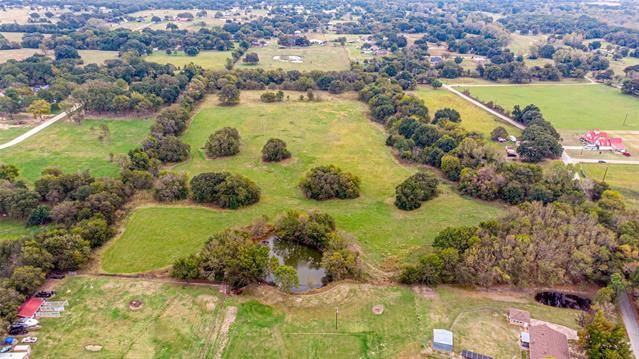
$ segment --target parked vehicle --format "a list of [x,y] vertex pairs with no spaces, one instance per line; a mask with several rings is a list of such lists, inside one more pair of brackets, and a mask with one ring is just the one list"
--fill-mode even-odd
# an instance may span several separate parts
[[52,272],[47,275],[47,278],[52,279],[61,279],[65,278],[65,274],[62,272]]
[[24,318],[19,320],[19,324],[22,325],[27,328],[32,327],[39,325],[39,321],[35,319],[31,318]]
[[38,291],[34,296],[38,298],[49,298],[53,297],[56,293],[55,291]]
[[36,343],[38,339],[37,337],[24,337],[21,342],[24,343]]
[[8,334],[11,335],[23,335],[28,333],[28,329],[24,326],[19,324],[13,324],[15,325],[11,325],[8,331]]
[[0,349],[0,353],[4,353],[9,351],[13,348],[12,347],[11,345],[7,345],[5,346],[1,346]]

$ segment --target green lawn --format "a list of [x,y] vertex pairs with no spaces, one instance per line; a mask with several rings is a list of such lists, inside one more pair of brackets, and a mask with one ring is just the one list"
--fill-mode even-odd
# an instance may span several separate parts
[[[111,358],[181,358],[194,357],[207,349],[209,333],[214,326],[221,302],[219,291],[215,288],[198,286],[185,286],[151,281],[101,278],[70,277],[56,290],[58,294],[53,300],[69,300],[68,305],[60,318],[41,318],[42,328],[35,333],[39,340],[36,344],[32,344],[33,356],[39,358],[73,358],[88,357]],[[139,310],[131,310],[128,303],[133,300],[141,300],[143,304]],[[101,351],[92,354],[84,348],[88,345],[99,345],[103,347]]]
[[90,50],[77,50],[82,59],[85,65],[90,64],[95,64],[102,65],[106,60],[117,59],[119,52],[117,51],[112,51]]
[[547,37],[546,35],[522,35],[515,33],[510,33],[510,40],[508,46],[509,49],[512,50],[515,55],[521,55],[525,56],[530,54],[530,48],[535,44],[541,42],[545,42]]
[[[140,143],[147,133],[153,121],[147,120],[113,120],[109,119],[97,120],[85,120],[79,125],[69,122],[59,122],[47,128],[19,144],[0,151],[0,163],[12,164],[18,167],[23,178],[29,181],[33,181],[39,178],[41,171],[48,166],[54,166],[66,171],[78,171],[89,170],[94,176],[115,176],[120,172],[116,163],[110,161],[110,154],[125,154]],[[110,131],[110,139],[101,142],[98,138],[100,124],[106,124]]]
[[23,126],[19,127],[13,127],[6,129],[1,129],[0,132],[0,144],[2,144],[7,142],[15,138],[28,131],[33,127],[30,126]]
[[[530,311],[534,318],[548,320],[575,328],[578,312],[571,310],[559,309],[537,304],[530,297],[523,295],[514,296],[484,295],[478,292],[446,287],[438,287],[428,299],[405,287],[342,284],[325,292],[307,297],[286,297],[263,288],[249,294],[250,299],[254,294],[262,303],[239,296],[238,315],[229,335],[230,339],[223,358],[245,358],[260,353],[258,357],[273,358],[360,358],[423,357],[419,352],[429,347],[433,328],[453,330],[456,353],[468,349],[498,358],[511,358],[520,356],[518,341],[519,327],[508,325],[505,314],[508,308],[513,307]],[[384,305],[384,314],[374,315],[371,310],[373,305]],[[335,307],[339,308],[337,329],[335,329]]]
[[[385,144],[386,133],[366,117],[366,105],[357,101],[330,97],[325,93],[319,94],[325,101],[313,102],[286,101],[278,104],[266,104],[255,101],[260,93],[244,91],[241,105],[231,107],[217,106],[212,96],[195,117],[182,139],[191,145],[191,160],[175,167],[174,171],[183,171],[192,176],[201,172],[226,170],[242,174],[255,181],[262,190],[262,198],[258,204],[236,211],[199,208],[179,208],[159,205],[134,211],[122,236],[111,243],[102,260],[102,268],[109,272],[140,272],[170,265],[174,258],[196,252],[210,234],[230,226],[247,224],[259,216],[266,215],[271,219],[289,209],[315,209],[328,212],[336,218],[338,228],[356,237],[367,259],[379,264],[394,265],[395,259],[429,243],[440,230],[449,225],[472,224],[502,214],[501,206],[481,202],[460,196],[448,185],[441,185],[441,194],[415,211],[407,212],[396,209],[393,204],[395,187],[417,169],[412,167],[400,165]],[[352,200],[335,200],[319,202],[305,199],[296,184],[310,168],[326,164],[334,164],[359,176],[362,181],[360,198]],[[202,147],[210,134],[225,125],[237,128],[242,138],[240,155],[229,158],[212,160],[206,158]],[[263,163],[260,158],[261,147],[270,137],[278,137],[287,142],[293,158],[283,163]]]
[[25,227],[25,224],[23,222],[9,219],[0,219],[0,242],[7,240],[19,239],[23,236],[28,235],[39,229],[39,227]]
[[[559,129],[576,129],[580,130],[598,128],[606,130],[639,130],[639,99],[623,94],[617,89],[601,85],[571,85],[567,86],[547,85],[537,85],[533,86],[495,86],[467,87],[471,94],[485,102],[493,101],[510,111],[516,103],[523,107],[528,104],[535,104],[540,107],[546,119],[553,123]],[[629,114],[627,124],[623,125],[626,114]]]
[[[313,46],[297,48],[289,48],[279,49],[275,43],[266,47],[252,48],[247,52],[256,52],[260,60],[257,65],[246,65],[240,61],[236,66],[239,68],[255,68],[292,70],[307,71],[317,70],[330,71],[341,71],[350,69],[350,61],[349,52],[346,47],[336,46],[330,42],[323,46]],[[300,56],[304,59],[302,63],[285,62],[274,59],[275,56]],[[360,56],[354,53],[355,57]]]
[[194,57],[186,55],[182,50],[176,54],[168,55],[163,51],[156,51],[144,58],[147,61],[163,64],[172,64],[178,67],[182,67],[191,63],[201,66],[206,69],[220,70],[223,69],[226,63],[226,59],[230,57],[231,51],[203,51]]

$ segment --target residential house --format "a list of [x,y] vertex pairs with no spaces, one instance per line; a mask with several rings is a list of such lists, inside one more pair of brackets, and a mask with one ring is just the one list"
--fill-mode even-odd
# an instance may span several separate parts
[[544,324],[529,327],[530,341],[530,359],[544,359],[548,358],[559,359],[569,359],[569,351],[568,340],[566,335],[549,327],[550,326]]

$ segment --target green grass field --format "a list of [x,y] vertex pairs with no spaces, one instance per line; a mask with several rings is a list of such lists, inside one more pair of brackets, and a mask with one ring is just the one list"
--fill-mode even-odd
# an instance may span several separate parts
[[1,144],[5,143],[26,132],[32,128],[31,126],[21,126],[19,127],[13,127],[6,129],[1,129],[0,132],[0,144]]
[[508,46],[509,49],[512,50],[515,55],[521,55],[525,56],[530,54],[530,48],[535,44],[541,42],[545,42],[547,37],[546,35],[522,35],[515,33],[510,33],[510,40]]
[[[485,102],[492,101],[508,110],[512,110],[513,106],[518,104],[522,107],[528,104],[535,104],[540,107],[546,119],[559,129],[578,130],[598,128],[605,130],[639,130],[639,99],[621,93],[616,89],[601,85],[572,85],[568,86],[546,85],[536,85],[534,86],[497,86],[467,87],[471,94]],[[629,114],[627,124],[623,125],[626,114]]]
[[472,131],[476,131],[483,134],[489,139],[491,131],[496,127],[500,126],[504,127],[511,134],[518,136],[521,132],[519,129],[495,117],[460,97],[444,89],[433,90],[429,85],[419,88],[415,93],[419,98],[423,99],[429,110],[430,115],[433,116],[437,110],[447,107],[455,109],[460,113],[462,119],[461,126],[466,129]]
[[22,49],[0,50],[0,63],[4,63],[10,60],[16,60],[18,61],[23,60],[37,53],[41,53],[39,49],[35,49],[21,48]]
[[[278,104],[266,104],[256,101],[261,93],[244,91],[241,105],[232,107],[216,106],[216,100],[211,96],[194,119],[182,139],[191,145],[191,159],[175,167],[174,171],[183,171],[192,176],[201,172],[226,170],[242,174],[255,181],[262,190],[262,198],[258,204],[236,211],[189,207],[159,206],[138,209],[133,212],[122,236],[111,242],[102,259],[102,268],[109,272],[142,272],[170,265],[173,259],[197,251],[210,234],[230,226],[245,225],[262,215],[272,218],[290,209],[315,209],[328,212],[335,217],[339,228],[356,237],[367,259],[379,264],[394,265],[396,258],[429,243],[440,230],[449,225],[471,224],[500,215],[502,207],[462,197],[453,191],[450,185],[442,185],[440,195],[422,206],[419,210],[407,212],[396,209],[393,204],[395,187],[417,169],[413,167],[399,165],[384,143],[386,132],[365,117],[366,105],[357,101],[330,97],[325,93],[319,94],[325,101],[313,102],[286,101]],[[361,177],[361,196],[354,200],[335,200],[319,202],[305,199],[296,184],[311,167],[332,163]],[[211,133],[225,125],[237,128],[242,138],[240,154],[230,158],[211,160],[206,158],[202,147]],[[286,141],[293,157],[284,163],[262,163],[260,156],[261,147],[270,137],[277,137]]]
[[[139,280],[76,277],[67,279],[57,290],[58,295],[53,300],[69,300],[68,305],[60,318],[41,318],[42,328],[35,333],[39,339],[37,343],[32,345],[34,357],[45,358],[99,357],[104,358],[182,358],[193,357],[206,350],[208,336],[215,322],[221,302],[219,291],[210,287],[183,286],[165,283]],[[131,310],[128,303],[133,300],[139,300],[144,303],[139,310]],[[93,353],[85,349],[86,345],[101,345],[103,350]]]
[[[79,125],[68,122],[59,122],[33,136],[21,143],[14,146],[0,151],[0,163],[7,163],[17,166],[23,178],[29,181],[33,181],[39,178],[41,171],[48,166],[54,166],[66,171],[78,171],[89,170],[94,176],[115,176],[120,172],[117,164],[110,161],[110,154],[125,154],[140,143],[147,133],[153,121],[147,120],[116,120],[105,119],[101,120],[85,120]],[[110,138],[101,143],[98,138],[100,124],[106,124],[110,131]]]
[[146,57],[145,60],[162,64],[172,64],[178,67],[182,67],[191,63],[201,66],[204,68],[218,70],[223,69],[226,63],[226,59],[230,57],[230,51],[203,51],[194,57],[188,56],[181,51],[176,54],[168,55],[163,51],[155,51],[154,53]]
[[0,219],[0,242],[7,240],[12,240],[21,238],[23,236],[28,235],[36,231],[42,227],[25,227],[25,224],[22,222],[9,219]]
[[[325,46],[313,46],[298,48],[291,48],[279,49],[275,43],[265,47],[251,48],[247,52],[256,52],[260,60],[258,64],[254,65],[249,65],[243,64],[240,60],[236,66],[239,68],[254,68],[275,69],[307,71],[317,70],[332,71],[341,71],[350,69],[350,62],[349,53],[346,47],[336,46],[328,42]],[[280,61],[273,58],[276,56],[300,56],[304,59],[302,63],[296,63]]]
[[639,185],[637,181],[637,173],[639,173],[639,166],[635,165],[601,164],[587,164],[583,163],[579,165],[588,178],[600,181],[603,180],[605,174],[605,181],[614,189],[619,191],[626,199],[629,205],[635,208],[639,209]]
[[[438,287],[426,298],[405,287],[341,284],[324,292],[307,297],[287,297],[262,287],[249,295],[249,300],[253,295],[262,301],[250,300],[241,302],[238,307],[238,315],[229,335],[230,339],[224,354],[224,358],[244,358],[258,352],[260,357],[275,358],[289,357],[324,358],[364,358],[423,357],[422,349],[429,348],[434,328],[451,329],[454,333],[455,352],[459,353],[464,348],[497,358],[512,358],[521,356],[518,344],[519,328],[508,325],[505,313],[510,306],[530,311],[534,318],[546,320],[576,328],[577,312],[544,306],[536,303],[528,296],[495,295],[446,287]],[[374,315],[371,310],[373,305],[384,305],[384,314]],[[335,307],[339,308],[337,329],[335,329]]]
[[77,50],[82,59],[85,65],[94,63],[99,65],[104,63],[104,61],[118,58],[118,51],[112,51],[90,50]]

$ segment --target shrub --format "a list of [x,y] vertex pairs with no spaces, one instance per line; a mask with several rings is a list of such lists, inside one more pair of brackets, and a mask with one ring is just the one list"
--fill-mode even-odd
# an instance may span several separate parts
[[231,105],[239,103],[240,99],[240,91],[235,85],[231,84],[227,84],[222,87],[219,92],[218,97],[221,103],[225,105]]
[[352,250],[348,249],[343,239],[337,236],[333,236],[331,239],[327,248],[323,253],[322,260],[322,266],[325,270],[329,280],[340,280],[350,278],[357,278],[361,276],[361,268],[358,253]]
[[154,188],[154,198],[159,201],[166,202],[176,201],[186,199],[188,195],[187,178],[186,174],[179,174],[168,172],[166,172],[161,174],[155,183]]
[[196,202],[205,203],[212,203],[222,208],[229,208],[234,209],[256,203],[260,200],[260,190],[254,182],[243,176],[226,172],[211,172],[200,174],[192,178],[190,183],[193,198]]
[[330,165],[328,166],[322,166],[313,168],[301,181],[300,186],[303,192],[306,197],[318,200],[325,200],[334,198],[345,199],[350,199],[359,197],[359,189],[360,179],[356,176],[348,172],[344,172],[336,166]]
[[278,162],[291,157],[291,153],[287,150],[285,142],[280,139],[272,138],[267,141],[262,150],[262,157],[263,161],[270,162]]
[[426,201],[434,197],[437,193],[438,180],[433,175],[423,172],[412,175],[396,187],[396,194],[395,205],[402,210],[413,210],[418,208],[421,206],[421,202]]
[[151,173],[147,171],[139,170],[133,170],[125,169],[121,171],[121,178],[124,183],[131,186],[136,189],[140,190],[145,189],[149,189],[153,187],[153,177]]
[[283,100],[284,94],[281,90],[276,93],[269,91],[267,91],[260,96],[260,100],[263,102],[268,103],[280,102]]
[[11,285],[19,292],[23,294],[28,295],[32,293],[41,285],[45,282],[45,274],[40,268],[29,266],[19,266],[21,267],[16,267],[11,275],[10,280]]
[[214,158],[236,155],[239,151],[240,143],[240,137],[238,132],[235,128],[225,127],[211,135],[205,145],[205,149],[207,156]]
[[280,265],[273,270],[273,274],[274,280],[277,285],[282,291],[289,292],[294,288],[299,286],[299,281],[298,274],[295,268],[287,265]]
[[443,120],[446,120],[457,123],[461,121],[461,117],[458,111],[455,110],[450,108],[443,108],[437,111],[436,111],[432,122],[437,123]]
[[86,241],[94,248],[98,247],[104,243],[114,235],[114,231],[103,218],[97,217],[92,218],[81,221],[72,228],[72,233],[79,235],[82,239]]
[[506,139],[509,137],[507,130],[503,127],[502,126],[498,126],[491,131],[491,138],[493,141],[497,141],[499,138]]
[[200,261],[196,255],[192,255],[187,257],[177,259],[172,265],[171,274],[172,277],[185,280],[198,279],[200,276],[200,269],[199,271]]
[[42,225],[50,221],[50,208],[45,205],[39,205],[32,211],[27,220],[26,225],[31,226]]
[[455,156],[450,155],[446,155],[441,158],[441,169],[445,176],[449,179],[453,181],[459,180],[460,175],[462,168],[461,161]]

